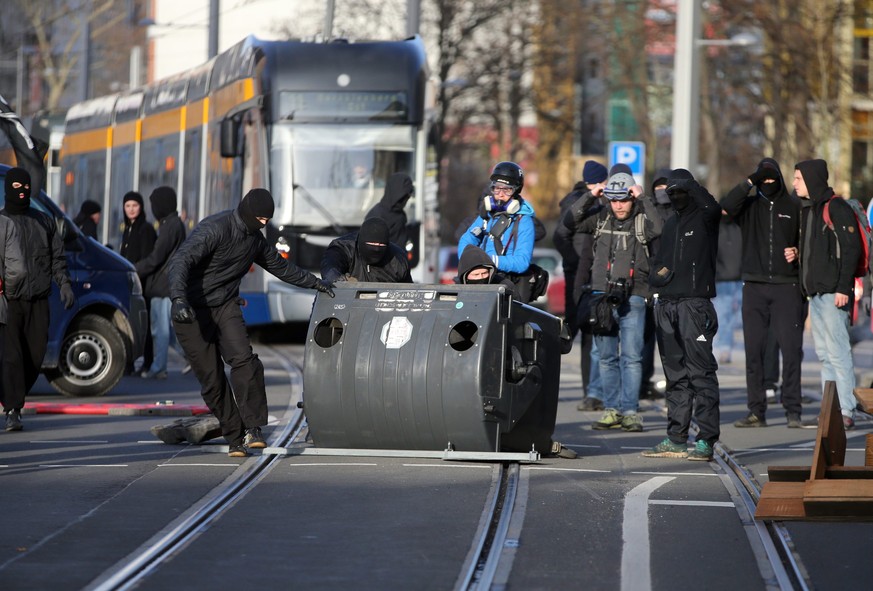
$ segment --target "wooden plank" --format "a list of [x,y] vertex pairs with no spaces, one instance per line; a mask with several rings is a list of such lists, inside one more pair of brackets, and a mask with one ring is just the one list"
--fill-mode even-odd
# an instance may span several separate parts
[[792,519],[802,519],[806,517],[806,510],[803,500],[803,494],[805,483],[785,482],[769,482],[764,484],[755,512],[755,519],[787,520]]
[[[770,482],[803,482],[810,479],[810,466],[768,466],[768,477]],[[824,478],[841,480],[848,479],[873,479],[873,467],[869,466],[831,466],[826,469]]]
[[857,399],[864,411],[869,414],[873,414],[873,388],[855,388],[854,393],[855,398]]
[[822,516],[833,517],[835,516],[873,518],[873,480],[822,480],[810,480],[803,484],[803,503],[806,514],[811,517]]
[[835,382],[827,381],[824,388],[811,470],[811,479],[824,479],[826,471],[829,466],[842,466],[845,460],[846,440]]

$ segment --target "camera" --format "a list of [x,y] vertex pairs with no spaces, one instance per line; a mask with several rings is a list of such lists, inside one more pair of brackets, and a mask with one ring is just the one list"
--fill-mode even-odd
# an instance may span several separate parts
[[610,306],[617,307],[624,303],[628,299],[632,287],[628,278],[620,278],[616,280],[608,282],[605,299]]

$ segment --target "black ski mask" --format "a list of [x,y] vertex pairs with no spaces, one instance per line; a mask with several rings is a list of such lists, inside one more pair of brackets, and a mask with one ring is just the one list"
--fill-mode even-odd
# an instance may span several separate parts
[[[31,178],[28,172],[21,168],[16,167],[8,170],[5,177],[5,209],[12,214],[23,214],[30,208]],[[13,183],[20,183],[23,185],[18,188],[13,188]]]
[[680,168],[672,171],[667,181],[668,196],[674,208],[680,212],[686,209],[691,202],[691,197],[687,191],[674,186],[677,181],[693,181],[694,177],[688,170]]
[[250,233],[258,232],[266,225],[256,218],[272,218],[274,213],[274,202],[270,192],[265,189],[257,188],[249,191],[241,201],[238,207],[239,214],[243,222]]
[[388,252],[389,238],[389,230],[385,221],[380,218],[371,218],[364,221],[358,234],[357,241],[357,250],[362,260],[369,265],[377,265],[383,262]]

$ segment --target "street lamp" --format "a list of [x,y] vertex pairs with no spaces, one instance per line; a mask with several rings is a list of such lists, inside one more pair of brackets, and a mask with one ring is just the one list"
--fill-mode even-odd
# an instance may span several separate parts
[[684,168],[694,173],[698,165],[698,142],[700,89],[699,76],[699,46],[747,46],[756,42],[756,37],[745,32],[730,39],[699,39],[701,3],[697,0],[677,0],[677,22],[674,67],[674,89],[672,118],[671,169]]

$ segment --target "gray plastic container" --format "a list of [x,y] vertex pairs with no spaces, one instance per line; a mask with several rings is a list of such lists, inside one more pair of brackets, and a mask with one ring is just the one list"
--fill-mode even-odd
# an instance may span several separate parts
[[314,305],[307,336],[304,373],[304,408],[313,440],[316,446],[362,449],[444,450],[450,445],[457,451],[549,451],[555,423],[559,386],[561,320],[541,310],[513,301],[502,286],[472,285],[422,285],[359,283],[340,283],[335,289],[335,299],[319,294]]

